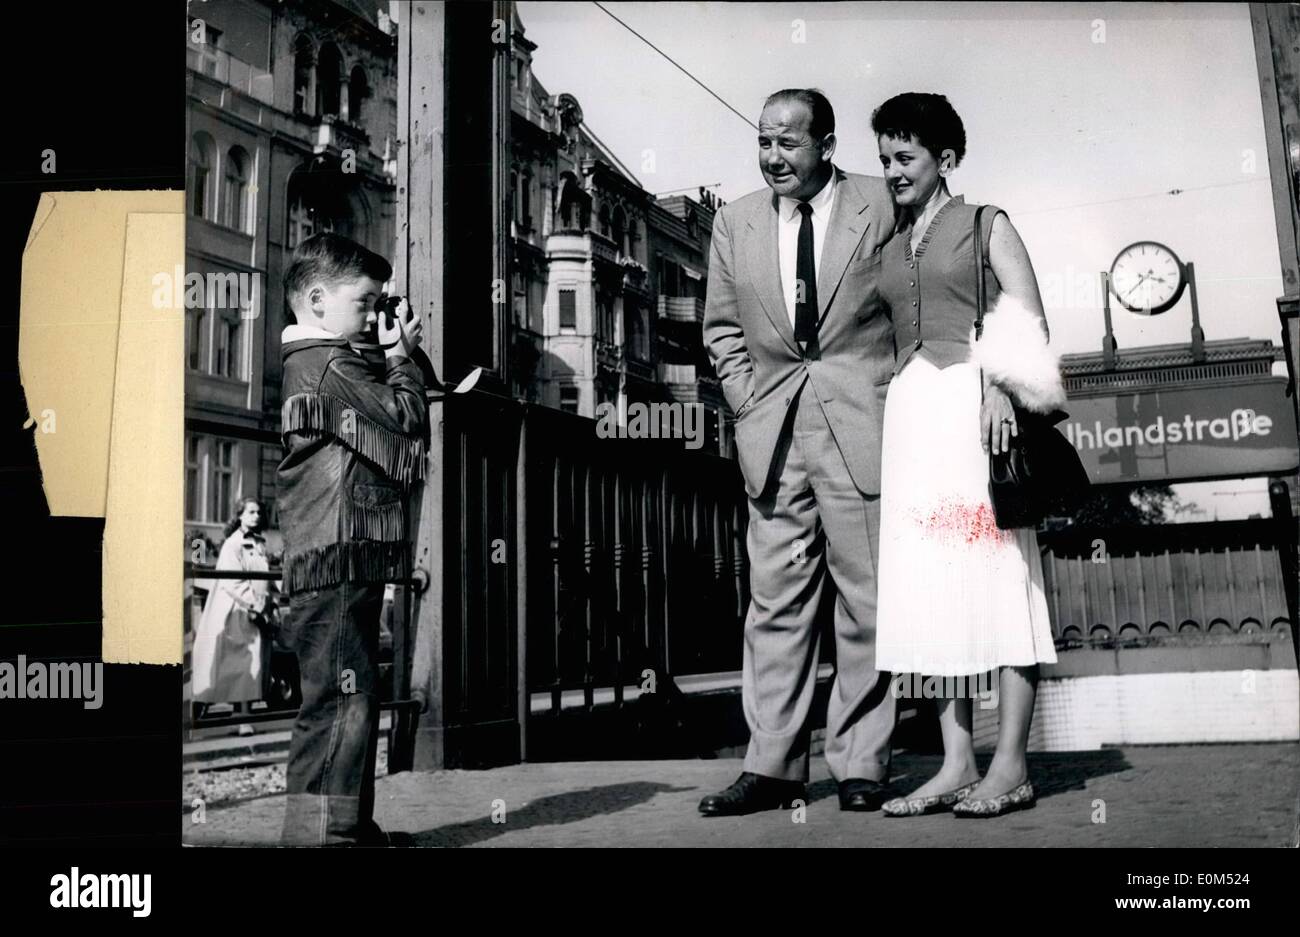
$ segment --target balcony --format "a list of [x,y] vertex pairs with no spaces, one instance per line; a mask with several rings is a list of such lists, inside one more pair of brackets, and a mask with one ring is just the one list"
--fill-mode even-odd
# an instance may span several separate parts
[[186,42],[186,59],[188,68],[267,105],[273,105],[273,77],[271,72],[254,66],[220,50],[210,51],[203,47]]
[[369,143],[369,137],[363,130],[345,122],[335,115],[325,115],[316,126],[313,150],[316,154],[328,153],[341,158],[344,151],[351,150],[358,155],[367,151]]
[[598,369],[602,368],[614,372],[621,372],[624,364],[624,355],[622,346],[597,337],[594,342],[595,360]]
[[591,247],[591,256],[595,259],[601,260],[613,264],[618,264],[621,256],[616,248],[609,239],[592,233],[589,238]]
[[660,295],[658,299],[658,317],[677,321],[702,323],[704,316],[704,299],[697,297],[677,297]]
[[709,371],[690,364],[681,364],[659,363],[660,382],[671,385],[710,386],[719,386],[719,380]]

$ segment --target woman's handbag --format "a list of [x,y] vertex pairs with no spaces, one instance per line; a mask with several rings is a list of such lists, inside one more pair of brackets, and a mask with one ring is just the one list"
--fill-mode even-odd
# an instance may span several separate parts
[[211,699],[218,701],[248,701],[264,698],[261,675],[257,673],[260,665],[254,658],[260,658],[262,645],[260,630],[250,610],[236,604],[229,611],[222,630],[218,636],[211,681]]
[[[1076,449],[1055,426],[1069,416],[1059,408],[1047,414],[1033,412],[1018,405],[1013,401],[1017,433],[1010,438],[1009,448],[998,454],[990,452],[988,488],[997,526],[1002,529],[1035,527],[1045,516],[1071,514],[1086,495],[1090,480]],[[984,249],[981,221],[985,205],[976,209],[974,228],[974,245],[977,285],[977,311],[974,327],[976,341],[982,338],[987,301],[984,268]],[[981,400],[983,396],[983,374],[980,370]]]

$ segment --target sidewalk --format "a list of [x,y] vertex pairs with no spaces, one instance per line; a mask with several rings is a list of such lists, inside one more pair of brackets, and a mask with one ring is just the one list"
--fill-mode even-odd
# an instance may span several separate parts
[[[862,846],[1279,847],[1295,844],[1300,773],[1300,747],[1295,743],[1130,747],[1076,753],[1030,754],[1030,770],[1040,797],[1037,808],[993,820],[959,820],[949,815],[901,820],[840,812],[824,761],[814,757],[805,823],[785,810],[738,818],[702,818],[695,809],[700,798],[729,784],[741,771],[740,759],[524,764],[484,771],[407,772],[378,778],[376,820],[387,829],[412,833],[419,846]],[[207,809],[204,823],[194,824],[188,810],[182,820],[185,843],[196,845],[274,845],[281,826],[284,798],[280,793]],[[900,755],[895,758],[894,783],[901,792],[913,788],[937,769],[939,756]]]

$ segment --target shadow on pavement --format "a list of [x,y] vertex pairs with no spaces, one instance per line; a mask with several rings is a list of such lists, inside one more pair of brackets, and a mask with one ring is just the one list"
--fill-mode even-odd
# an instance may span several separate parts
[[633,782],[596,787],[553,795],[529,801],[521,807],[506,806],[508,823],[494,823],[490,816],[413,834],[413,845],[421,847],[449,847],[470,845],[492,839],[501,835],[535,827],[562,825],[602,815],[613,814],[646,803],[658,795],[686,792],[696,788],[649,782]]

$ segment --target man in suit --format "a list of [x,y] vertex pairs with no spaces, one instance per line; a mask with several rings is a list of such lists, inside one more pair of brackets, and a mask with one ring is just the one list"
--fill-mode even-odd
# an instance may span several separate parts
[[808,771],[808,719],[816,684],[819,637],[817,613],[827,574],[839,590],[834,615],[837,667],[828,705],[825,753],[844,810],[876,810],[889,795],[887,786],[896,707],[887,675],[875,671],[876,560],[879,538],[879,488],[884,400],[894,361],[892,323],[876,287],[881,248],[894,231],[894,209],[883,178],[844,173],[830,162],[835,148],[833,110],[819,90],[779,90],[767,99],[759,124],[759,164],[768,187],[723,207],[714,222],[704,325],[705,343],[733,412],[739,461],[751,505],[747,541],[751,575],[751,602],[746,621],[742,689],[744,711],[751,735],[742,775],[731,787],[700,802],[705,816],[734,815],[781,807],[804,797]]

